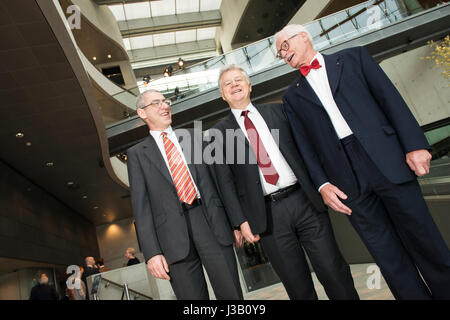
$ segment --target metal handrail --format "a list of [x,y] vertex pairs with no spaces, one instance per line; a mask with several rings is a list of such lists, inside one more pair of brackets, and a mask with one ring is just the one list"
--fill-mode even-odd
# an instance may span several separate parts
[[[127,292],[127,291],[131,292],[135,294],[137,294],[146,298],[150,300],[153,300],[153,298],[144,294],[133,289],[128,288],[128,286],[129,285],[125,284],[122,285],[113,281],[102,277],[101,280],[101,281],[103,280],[116,286],[120,287]],[[129,296],[127,293],[127,297],[129,298]]]

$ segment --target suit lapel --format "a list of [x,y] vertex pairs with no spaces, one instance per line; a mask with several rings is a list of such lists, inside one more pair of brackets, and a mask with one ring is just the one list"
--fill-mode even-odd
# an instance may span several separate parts
[[302,98],[307,100],[314,104],[319,105],[317,106],[322,106],[322,105],[317,95],[311,86],[303,75],[300,75],[297,79],[297,80],[295,84],[298,90],[295,90],[295,93],[300,95]]
[[[323,55],[329,83],[333,95],[333,97],[338,87],[343,65],[343,60],[341,56],[335,54],[329,55]],[[319,106],[323,106],[320,100],[317,95],[304,76],[300,75],[297,79],[295,85],[299,90],[294,91],[305,99]]]
[[144,153],[150,162],[154,164],[158,169],[161,174],[173,185],[173,181],[164,159],[153,137],[153,136],[150,135],[145,141],[144,146],[143,144],[144,152]]
[[[225,126],[226,129],[233,129],[237,138],[238,141],[246,146],[246,148],[250,147],[250,146],[246,137],[241,128],[236,120],[236,119],[232,112],[225,120],[226,121]],[[224,132],[225,138],[226,136],[226,132]]]
[[269,108],[260,108],[259,106],[255,106],[258,110],[268,126],[269,130],[275,129],[279,129],[279,148],[283,156],[295,174],[298,179],[300,184],[302,184],[307,180],[305,166],[303,160],[297,152],[297,148],[290,133],[290,128],[288,122],[283,122],[279,117],[274,117]]
[[338,87],[342,70],[343,65],[343,61],[341,56],[334,54],[332,55],[323,55],[327,72],[327,75],[329,83],[333,95],[333,97]]

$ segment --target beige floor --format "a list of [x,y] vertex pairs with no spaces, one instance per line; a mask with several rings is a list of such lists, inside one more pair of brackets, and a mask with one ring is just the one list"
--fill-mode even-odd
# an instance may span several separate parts
[[[375,265],[373,264],[358,264],[350,266],[356,289],[359,295],[361,300],[395,300],[386,283],[382,276],[381,276],[379,289],[369,289],[367,283],[368,279],[372,274],[372,272],[368,273],[368,267]],[[280,283],[262,289],[256,290],[245,295],[245,300],[287,300],[289,299],[282,284]],[[316,291],[320,300],[328,300],[322,285],[318,281],[314,272],[313,277]]]

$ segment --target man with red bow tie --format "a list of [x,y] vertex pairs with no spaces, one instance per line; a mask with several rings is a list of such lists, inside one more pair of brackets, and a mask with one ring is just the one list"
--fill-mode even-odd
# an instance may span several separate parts
[[431,148],[417,122],[399,93],[381,68],[363,47],[346,49],[330,55],[324,55],[314,50],[311,38],[306,29],[300,25],[288,25],[276,35],[277,56],[302,73],[283,95],[283,104],[298,147],[315,186],[326,204],[334,210],[346,214],[374,258],[393,294],[398,299],[450,299],[450,255],[449,250],[431,216],[422,195],[416,176],[423,176],[429,172],[431,156],[429,152]]

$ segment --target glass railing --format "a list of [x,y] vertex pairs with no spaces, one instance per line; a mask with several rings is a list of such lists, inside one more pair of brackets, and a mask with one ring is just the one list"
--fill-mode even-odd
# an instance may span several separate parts
[[432,147],[432,158],[430,166],[430,173],[423,177],[419,178],[419,182],[421,186],[424,196],[450,196],[450,118],[448,118],[443,120],[439,121],[438,125],[434,125],[431,129],[425,129],[425,135],[429,143]]
[[[177,101],[181,101],[185,98],[217,87],[217,80],[220,69],[226,65],[237,64],[243,68],[251,75],[262,70],[285,64],[284,61],[276,58],[275,38],[272,36],[222,55],[177,71],[172,76],[155,80],[146,85],[140,82],[136,88],[130,89],[135,92],[142,92],[148,89],[156,89],[175,102],[172,108],[175,114],[177,110]],[[417,0],[371,0],[359,4],[304,25],[310,34],[316,50],[323,50],[339,43],[353,39],[359,36],[384,27],[425,10]],[[432,3],[439,6],[441,1],[436,1]],[[128,116],[133,117],[137,113],[133,112]],[[127,94],[123,92],[115,95]]]

